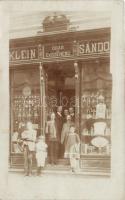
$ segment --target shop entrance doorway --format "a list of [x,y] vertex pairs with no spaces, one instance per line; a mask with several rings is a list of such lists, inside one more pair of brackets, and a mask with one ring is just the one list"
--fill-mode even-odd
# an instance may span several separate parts
[[[46,141],[48,145],[48,162],[52,165],[51,161],[52,153],[50,134],[47,128],[47,135],[46,132],[46,128],[50,122],[52,113],[56,114],[55,115],[56,130],[57,138],[59,135],[58,146],[58,150],[56,150],[55,154],[57,154],[57,160],[56,164],[64,164],[64,165],[68,163],[68,159],[65,158],[65,146],[63,140],[61,143],[62,137],[62,130],[65,123],[67,123],[67,116],[71,116],[71,120],[75,125],[75,70],[73,64],[74,63],[63,62],[65,63],[53,63],[45,65],[44,63],[44,69],[43,69],[46,75],[45,76],[47,80],[46,81],[45,89],[46,91],[46,104],[47,106],[45,111],[46,113],[45,133]],[[58,116],[58,108],[60,107],[62,108],[61,115],[61,119],[57,120]]]
[[63,107],[63,111],[72,107],[75,109],[75,73],[74,68],[72,62],[71,64],[67,63],[62,64],[58,64],[52,63],[54,64],[49,64],[49,65],[44,67],[47,74],[47,88],[48,106],[48,113],[53,111],[56,112],[58,106],[62,106]]

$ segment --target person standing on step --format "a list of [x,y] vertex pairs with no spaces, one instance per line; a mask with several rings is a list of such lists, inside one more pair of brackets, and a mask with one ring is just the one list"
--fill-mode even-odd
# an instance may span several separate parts
[[64,123],[67,122],[67,117],[69,114],[69,113],[68,109],[64,109],[64,113],[63,111],[64,115],[63,114],[64,119]]
[[67,120],[63,125],[62,131],[61,134],[61,144],[64,144],[64,151],[66,148],[67,140],[69,133],[69,132],[71,125],[75,125],[74,124],[71,120],[71,116],[69,115],[67,115]]
[[41,175],[41,171],[42,171],[45,165],[45,163],[47,156],[47,144],[45,142],[45,137],[41,135],[38,137],[38,139],[36,143],[36,153],[37,167],[37,175]]
[[64,151],[64,147],[61,143],[61,135],[64,119],[63,121],[62,110],[62,106],[58,106],[56,116],[56,120],[55,118],[56,122],[57,131],[58,143],[58,158],[63,158]]
[[36,137],[37,133],[36,130],[33,129],[32,122],[27,122],[26,126],[26,130],[23,131],[21,135],[21,139],[23,143],[22,142],[22,146],[24,154],[24,167],[25,175],[27,176],[31,176],[32,174],[32,163],[33,155],[35,151],[35,147]]
[[49,153],[50,160],[50,164],[54,165],[57,164],[58,152],[59,144],[58,146],[59,141],[58,143],[59,139],[57,133],[57,127],[55,118],[55,114],[56,113],[52,112],[50,118],[51,119],[47,122],[46,127],[46,133],[48,136],[46,137],[48,137]]
[[70,107],[69,109],[69,113],[71,117],[71,121],[74,122],[75,122],[75,115],[73,107]]
[[70,147],[70,152],[69,156],[70,160],[70,164],[72,172],[78,172],[80,167],[80,144],[79,140],[75,140],[77,141]]
[[70,162],[70,164],[72,172],[76,172],[76,170],[79,170],[79,166],[80,152],[80,140],[79,136],[76,132],[75,130],[75,126],[73,125],[71,125],[69,131],[69,132],[66,143],[65,152],[64,156],[65,158],[69,158]]

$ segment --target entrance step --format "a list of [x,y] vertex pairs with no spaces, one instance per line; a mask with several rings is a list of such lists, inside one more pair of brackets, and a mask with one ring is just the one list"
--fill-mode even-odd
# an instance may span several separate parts
[[[52,175],[56,174],[61,175],[61,174],[70,175],[74,175],[78,176],[76,175],[93,176],[108,177],[109,179],[110,175],[110,172],[106,171],[108,172],[104,171],[93,171],[90,169],[83,170],[83,169],[80,170],[74,173],[71,171],[70,166],[68,169],[68,166],[66,170],[66,168],[64,169],[65,168],[51,167],[47,166],[43,171],[42,173],[45,174],[51,174],[49,175],[53,174]],[[15,173],[24,174],[24,170],[22,169],[14,169],[13,168],[9,169],[10,174],[11,173]],[[33,176],[36,176],[36,169],[34,169],[33,172]]]
[[53,165],[47,164],[45,168],[45,170],[55,170],[53,171],[58,170],[60,171],[61,170],[65,171],[63,170],[70,170],[70,165],[65,165],[61,164]]
[[69,165],[70,164],[69,159],[64,158],[66,159],[64,159],[63,157],[62,159],[58,159],[57,164],[60,165]]
[[[74,174],[71,172],[71,168],[70,165],[65,165],[61,164],[53,165],[47,164],[44,169],[43,172],[43,173],[47,174],[45,173],[52,174]],[[83,175],[81,174],[86,175],[90,175],[97,176],[95,175],[104,176],[108,176],[109,178],[110,174],[110,168],[104,169],[106,168],[101,168],[101,169],[97,167],[85,167],[83,168],[82,168],[76,173],[75,174],[77,174],[81,175],[79,174]],[[23,173],[24,169],[23,171],[23,166],[20,168],[16,168],[18,167],[12,168],[10,168],[9,171],[12,172],[19,172]],[[34,175],[36,172],[36,168],[34,165],[33,171]]]
[[[92,156],[88,155],[90,156],[83,156],[80,161],[80,173],[88,174],[92,173],[93,174],[106,174],[110,175],[110,159],[109,157],[101,156]],[[69,159],[59,159],[57,163],[57,165],[53,165],[53,166],[48,163],[48,160],[47,160],[45,169],[44,171],[48,173],[70,173],[71,169],[70,166]],[[22,170],[23,173],[23,156],[18,155],[14,155],[16,156],[11,157],[10,167],[9,171],[15,171]],[[36,170],[36,161],[34,158],[33,163],[33,169]]]

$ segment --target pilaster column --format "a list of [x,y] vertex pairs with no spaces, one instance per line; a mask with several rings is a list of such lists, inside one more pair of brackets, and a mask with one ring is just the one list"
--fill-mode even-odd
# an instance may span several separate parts
[[81,99],[80,94],[80,72],[79,67],[77,62],[75,60],[74,64],[75,72],[75,123],[77,131],[79,132],[80,124],[80,97]]
[[4,199],[3,195],[5,194],[7,181],[8,170],[9,142],[9,57],[8,50],[9,52],[9,47],[8,32],[9,34],[8,27],[8,15],[4,13],[4,10],[1,4],[0,6],[0,197]]
[[40,123],[41,127],[41,133],[40,134],[44,135],[45,133],[45,119],[46,105],[45,98],[46,100],[45,92],[46,82],[45,84],[46,79],[45,74],[43,67],[43,65],[41,62],[39,67],[40,73],[40,91],[41,105],[41,117],[40,115],[41,119],[41,125]]
[[115,1],[113,7],[112,17],[111,32],[111,52],[110,59],[111,63],[110,63],[112,75],[113,82],[112,83],[112,127],[111,134],[112,132],[112,154],[111,158],[112,164],[112,175],[113,185],[115,189],[114,188],[113,194],[115,194],[115,199],[119,198],[120,199],[125,198],[120,195],[122,195],[124,191],[123,186],[124,188],[124,179],[125,173],[124,175],[125,153],[124,155],[125,149],[125,131],[124,127],[125,121],[125,90],[124,86],[125,73],[124,68],[125,70],[124,62],[123,47],[124,42],[123,39],[124,36],[123,31],[124,24],[123,17],[123,1]]

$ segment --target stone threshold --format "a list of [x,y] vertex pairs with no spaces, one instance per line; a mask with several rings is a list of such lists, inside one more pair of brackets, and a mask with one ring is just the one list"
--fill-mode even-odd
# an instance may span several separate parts
[[[84,169],[80,169],[80,170],[76,172],[72,172],[70,168],[64,169],[57,169],[51,168],[53,169],[44,169],[42,173],[43,174],[58,174],[73,175],[77,176],[78,175],[90,176],[94,176],[109,177],[110,179],[111,174],[109,170],[98,170],[98,172],[96,168],[96,170],[94,169],[88,169],[90,168]],[[22,173],[23,175],[24,170],[22,169],[13,168],[9,168],[9,172],[12,173]],[[36,172],[37,171],[33,169],[33,176],[35,176]]]

